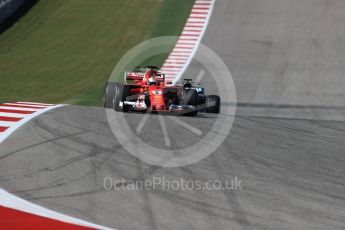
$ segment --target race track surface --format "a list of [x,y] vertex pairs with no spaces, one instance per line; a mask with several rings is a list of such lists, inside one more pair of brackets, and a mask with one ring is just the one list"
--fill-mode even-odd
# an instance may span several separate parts
[[[66,106],[47,113],[29,122],[0,145],[0,185],[14,194],[57,211],[110,227],[125,229],[342,229],[345,225],[345,166],[344,144],[345,136],[344,66],[345,2],[340,0],[328,1],[300,0],[217,0],[211,21],[203,42],[222,58],[233,75],[238,97],[238,112],[231,131],[224,142],[215,153],[195,164],[177,168],[163,168],[146,164],[131,155],[118,143],[109,127],[104,109],[92,107]],[[192,180],[219,180],[223,182],[237,177],[241,182],[241,190],[173,190],[159,188],[144,191],[106,190],[102,184],[105,177],[135,181],[144,181],[157,177],[169,180],[179,179]],[[177,127],[172,119],[165,117],[172,146],[185,147],[202,137]],[[157,115],[151,115],[142,130],[141,138],[159,147],[165,148]],[[203,132],[209,130],[217,116],[202,114],[196,118],[186,117],[180,119]],[[142,114],[126,114],[126,119],[134,130],[143,116]],[[200,70],[199,63],[192,63],[186,75],[197,76]],[[211,92],[216,92],[209,78],[204,77],[202,83]],[[220,114],[218,119],[224,119],[227,114]]]

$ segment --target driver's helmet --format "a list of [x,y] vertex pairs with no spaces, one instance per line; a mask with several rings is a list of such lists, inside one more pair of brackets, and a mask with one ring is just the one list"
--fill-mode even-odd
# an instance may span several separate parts
[[149,85],[154,85],[156,82],[156,77],[150,77],[148,80]]
[[150,71],[149,74],[148,84],[150,85],[154,85],[156,82],[156,75],[154,71]]

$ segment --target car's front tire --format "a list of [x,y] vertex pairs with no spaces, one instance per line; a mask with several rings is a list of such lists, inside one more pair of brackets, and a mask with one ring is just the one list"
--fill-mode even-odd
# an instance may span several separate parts
[[120,106],[120,102],[124,102],[130,94],[130,86],[121,84],[122,83],[116,83],[116,85],[113,100],[113,109],[116,111],[121,112],[119,111],[127,112],[129,111],[129,107],[128,105],[124,105]]
[[117,85],[117,83],[109,82],[108,81],[105,85],[104,92],[104,108],[109,108],[107,109],[113,108],[113,100]]

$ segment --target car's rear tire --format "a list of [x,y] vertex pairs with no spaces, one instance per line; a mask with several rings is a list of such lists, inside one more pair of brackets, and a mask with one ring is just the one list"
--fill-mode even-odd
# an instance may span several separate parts
[[120,106],[120,102],[122,102],[126,101],[126,99],[130,94],[130,86],[117,83],[115,89],[113,100],[113,108],[115,111],[119,111],[128,112],[129,110],[129,106],[127,105],[122,104],[122,106]]
[[208,113],[212,113],[219,114],[220,112],[220,105],[221,101],[219,96],[217,95],[209,95],[208,97],[207,95],[206,106],[206,112]]
[[105,84],[104,91],[104,108],[113,108],[113,99],[115,94],[116,88],[118,83],[108,82]]
[[198,112],[197,108],[198,106],[198,95],[196,90],[194,89],[183,89],[182,94],[182,104],[185,105],[190,105],[195,107],[195,110],[194,110],[190,112],[185,113],[184,115],[189,116],[196,116]]

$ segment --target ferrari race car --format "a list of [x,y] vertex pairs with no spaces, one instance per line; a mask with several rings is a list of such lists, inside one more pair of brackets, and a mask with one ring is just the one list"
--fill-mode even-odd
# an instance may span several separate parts
[[[157,66],[147,66],[145,67],[137,67],[138,71],[132,72],[125,72],[124,77],[124,83],[108,82],[105,84],[104,91],[104,108],[111,108],[117,111],[127,112],[131,111],[154,112],[160,112],[173,113],[182,115],[193,116],[197,115],[198,111],[213,113],[220,113],[220,97],[216,95],[210,95],[208,96],[204,94],[204,88],[193,86],[190,79],[185,79],[184,85],[171,85],[173,82],[166,82],[165,75]],[[139,71],[144,68],[146,70]]]

